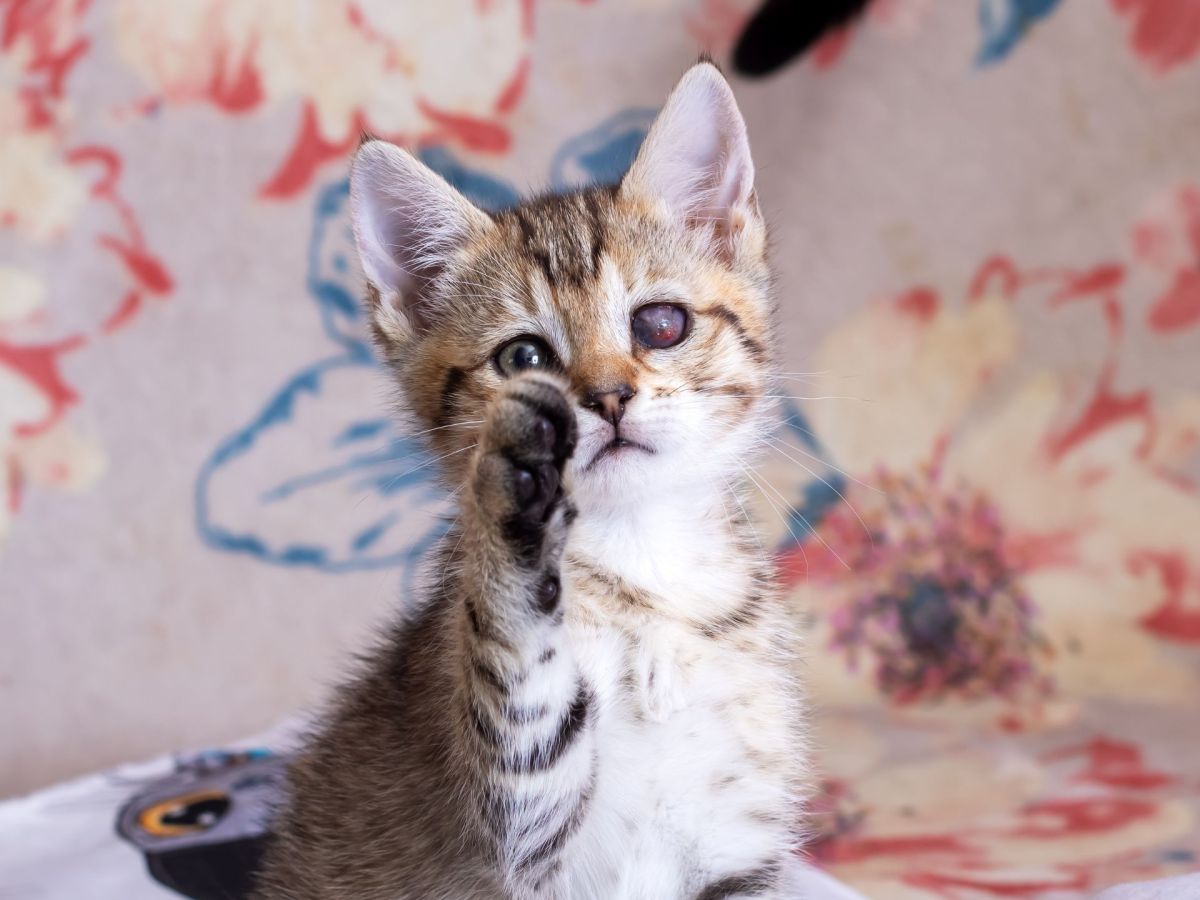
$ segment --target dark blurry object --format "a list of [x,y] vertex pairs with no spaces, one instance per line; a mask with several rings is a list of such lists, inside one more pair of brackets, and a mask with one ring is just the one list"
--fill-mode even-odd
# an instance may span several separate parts
[[287,758],[258,751],[239,753],[212,752],[184,762],[178,771],[150,785],[128,801],[118,814],[117,833],[144,852],[149,873],[158,883],[192,900],[238,900],[248,895],[267,839],[270,823],[284,790]]
[[752,18],[735,45],[732,67],[740,74],[759,77],[773,73],[806,51],[827,34],[847,25],[867,8],[872,0],[768,0]]

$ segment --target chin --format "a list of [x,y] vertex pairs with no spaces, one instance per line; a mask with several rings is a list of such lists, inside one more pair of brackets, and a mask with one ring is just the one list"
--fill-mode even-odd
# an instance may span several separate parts
[[614,449],[600,448],[589,453],[577,454],[572,490],[576,502],[586,508],[626,505],[631,502],[643,502],[654,493],[655,475],[661,468],[662,461],[656,453],[632,445]]
[[660,451],[651,452],[632,446],[602,453],[599,457],[584,455],[577,465],[573,482],[573,497],[582,510],[618,509],[632,505],[644,506],[662,502],[679,500],[709,481],[709,473],[697,471],[689,462],[686,455]]
[[[584,419],[571,466],[573,498],[581,510],[621,510],[634,506],[686,503],[691,499],[710,495],[725,488],[729,472],[738,470],[738,461],[746,456],[747,441],[739,430],[731,434],[714,429],[681,427],[679,423],[635,421],[623,424],[619,440],[614,440],[613,431],[606,425]],[[696,447],[708,448],[697,454]]]

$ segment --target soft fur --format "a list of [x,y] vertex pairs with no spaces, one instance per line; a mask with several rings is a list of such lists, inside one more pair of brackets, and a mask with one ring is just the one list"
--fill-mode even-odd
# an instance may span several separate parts
[[[378,343],[460,506],[456,525],[439,552],[427,597],[406,602],[404,616],[337,702],[291,773],[292,798],[260,881],[259,900],[315,898],[640,898],[660,900],[792,895],[806,758],[801,695],[795,680],[798,635],[773,586],[772,569],[739,499],[747,462],[768,423],[772,325],[766,246],[744,126],[728,86],[714,66],[702,62],[680,80],[622,185],[540,198],[494,216],[478,210],[406,152],[378,141],[362,146],[352,173],[355,225]],[[692,319],[686,339],[670,349],[647,350],[631,338],[631,316],[640,305],[664,299],[686,306]],[[498,348],[519,335],[537,335],[554,350],[560,365],[505,379],[493,361]],[[597,458],[615,426],[588,397],[624,385],[631,392],[618,431],[642,447]]]

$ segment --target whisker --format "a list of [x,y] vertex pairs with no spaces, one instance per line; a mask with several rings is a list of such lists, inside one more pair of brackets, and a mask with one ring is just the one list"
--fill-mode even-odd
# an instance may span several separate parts
[[730,482],[722,473],[722,479],[740,509],[746,523],[758,543],[761,554],[765,558],[769,558],[769,554],[762,542],[762,538],[758,531],[754,526],[754,520],[750,517],[736,488]]
[[837,372],[833,370],[827,369],[825,370],[789,372],[772,372],[770,376],[776,376],[785,377],[792,376],[815,377],[823,377],[839,379],[859,378],[862,377],[860,373]]
[[767,436],[763,439],[767,445],[795,464],[800,466],[804,471],[834,492],[850,510],[860,524],[872,547],[874,547],[874,536],[859,513],[841,491],[803,462],[791,456],[783,446]]
[[[773,491],[788,508],[792,514],[796,515],[804,524],[812,535],[849,571],[854,571],[821,535],[807,518],[795,508],[792,502],[767,481],[767,486]],[[747,472],[753,480],[754,477],[752,473]]]
[[810,396],[785,394],[772,392],[760,394],[723,394],[727,396],[754,398],[758,399],[765,398],[788,399],[799,401],[838,400],[850,400],[867,403],[873,402],[868,398],[859,397],[850,395],[824,395]]
[[431,512],[453,504],[454,499],[462,492],[463,484],[448,493],[441,494],[430,502],[408,507],[409,508],[414,508],[422,512]]
[[[715,398],[784,400],[802,401],[845,400],[867,403],[874,402],[869,398],[860,397],[851,395],[796,395],[772,392],[756,393],[748,393],[728,391],[718,388],[688,388],[687,393],[678,399],[687,399],[696,401],[705,400],[711,401]],[[678,388],[659,397],[675,397],[680,392]]]
[[825,466],[861,487],[886,497],[887,493],[884,489],[861,480],[828,460],[793,444],[786,444],[778,439],[767,436],[767,439],[772,440],[779,444],[802,454],[811,460]]
[[769,394],[755,394],[751,395],[727,391],[720,389],[701,389],[686,387],[681,387],[662,394],[658,399],[672,398],[676,402],[715,402],[723,398],[739,399],[745,397],[773,400],[780,400],[787,399],[787,395]]
[[422,463],[395,476],[389,481],[388,486],[398,480],[424,468],[432,464],[463,452],[471,450],[478,446],[478,442],[474,442],[469,445],[457,449],[437,456]]
[[[423,469],[432,464],[466,451],[473,449],[478,445],[478,441],[471,444],[429,459],[418,465],[394,476],[385,483],[379,492],[385,493],[400,479]],[[355,508],[364,501],[369,494],[365,493],[356,503]]]
[[[443,569],[441,585],[443,591],[445,588],[445,582],[447,574],[462,544],[466,531],[461,529],[459,538],[451,552],[447,558],[447,564]],[[461,512],[455,518],[451,524],[451,530],[459,524],[461,517]]]
[[417,432],[404,434],[403,437],[408,438],[415,438],[441,430],[453,427],[465,427],[474,426],[482,424],[486,420],[480,419],[475,420],[467,420],[458,422],[454,422],[430,428]]
[[755,487],[774,512],[779,516],[782,523],[789,532],[794,541],[799,545],[802,541],[792,528],[783,508],[769,495],[765,491],[762,483],[746,465],[738,466],[743,473]]
[[786,514],[766,493],[756,477],[746,466],[740,466],[743,472],[755,486],[759,493],[783,523],[800,551],[805,562],[805,569],[807,574],[809,568],[806,551],[801,540],[796,534]]

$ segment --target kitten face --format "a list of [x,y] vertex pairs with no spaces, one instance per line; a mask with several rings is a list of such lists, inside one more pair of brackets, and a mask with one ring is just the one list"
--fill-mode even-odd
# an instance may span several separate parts
[[372,312],[378,339],[399,380],[410,408],[420,417],[452,483],[459,480],[488,402],[504,379],[529,368],[558,373],[578,405],[579,443],[571,464],[576,501],[590,506],[640,502],[734,477],[762,424],[772,331],[763,229],[751,187],[753,174],[741,119],[725,81],[712,66],[701,64],[686,75],[656,122],[635,164],[620,186],[542,198],[493,216],[480,212],[403,151],[374,142],[361,149],[353,180],[356,233],[372,290]]

